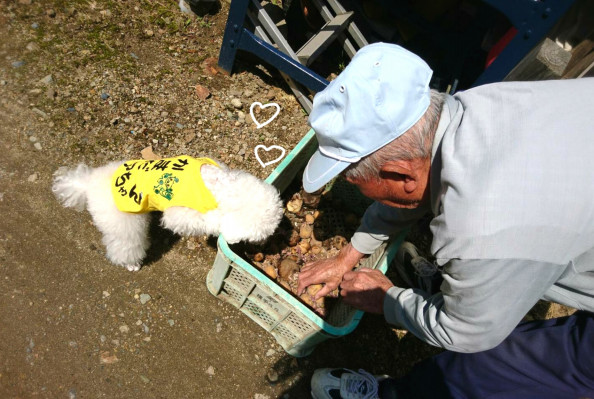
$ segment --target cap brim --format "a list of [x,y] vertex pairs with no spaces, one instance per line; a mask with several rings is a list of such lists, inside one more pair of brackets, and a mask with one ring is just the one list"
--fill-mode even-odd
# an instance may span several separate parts
[[318,190],[352,164],[351,163],[334,159],[322,154],[318,149],[310,159],[305,169],[303,176],[303,187],[306,192],[310,193]]

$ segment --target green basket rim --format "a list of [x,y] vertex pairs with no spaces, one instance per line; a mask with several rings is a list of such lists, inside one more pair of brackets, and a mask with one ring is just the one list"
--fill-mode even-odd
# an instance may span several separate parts
[[282,172],[293,160],[310,142],[315,136],[315,133],[313,129],[310,129],[307,134],[303,137],[295,147],[281,162],[269,175],[265,180],[266,183],[273,184],[280,176]]

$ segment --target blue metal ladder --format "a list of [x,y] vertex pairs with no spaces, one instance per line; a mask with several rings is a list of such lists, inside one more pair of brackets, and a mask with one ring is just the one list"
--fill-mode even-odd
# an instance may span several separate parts
[[[314,93],[323,90],[329,82],[301,63],[295,53],[291,53],[290,47],[279,50],[266,37],[258,22],[253,20],[259,18],[252,15],[252,22],[256,27],[254,34],[244,26],[250,12],[248,8],[251,1],[257,6],[260,0],[232,0],[218,61],[220,67],[231,73],[238,49],[243,50],[251,53],[280,71],[291,86],[293,80],[303,85]],[[482,0],[505,15],[518,32],[488,68],[475,80],[473,87],[502,80],[534,46],[538,43],[573,4],[575,0]],[[275,38],[277,42],[282,42],[282,38]],[[307,113],[309,107],[305,106]]]

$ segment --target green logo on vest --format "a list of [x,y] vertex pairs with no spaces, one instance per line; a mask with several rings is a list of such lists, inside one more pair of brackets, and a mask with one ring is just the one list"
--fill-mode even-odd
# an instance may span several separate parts
[[171,173],[165,173],[159,178],[158,183],[154,188],[154,192],[170,201],[173,197],[173,185],[179,181],[179,179]]

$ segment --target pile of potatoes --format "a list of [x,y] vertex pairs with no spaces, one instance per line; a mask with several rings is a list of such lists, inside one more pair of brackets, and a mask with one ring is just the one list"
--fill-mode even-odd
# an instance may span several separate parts
[[[288,198],[285,205],[285,217],[278,230],[263,246],[246,248],[244,252],[247,259],[272,279],[302,301],[321,317],[325,317],[328,313],[328,298],[314,299],[316,293],[322,288],[321,284],[311,286],[301,295],[297,295],[298,276],[301,269],[307,263],[335,256],[348,241],[361,221],[358,216],[342,209],[341,200],[333,199],[331,191],[323,192],[307,193],[301,189]],[[338,289],[327,297],[334,298],[338,297]]]

